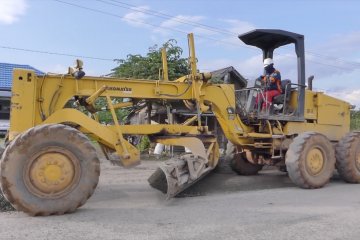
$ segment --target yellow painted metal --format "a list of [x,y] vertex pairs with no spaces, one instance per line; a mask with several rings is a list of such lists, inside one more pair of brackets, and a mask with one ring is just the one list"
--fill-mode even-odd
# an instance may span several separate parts
[[[191,73],[174,81],[163,81],[101,77],[90,77],[86,76],[77,80],[71,75],[52,75],[36,76],[35,71],[18,69],[14,71],[11,105],[11,112],[9,140],[13,140],[17,135],[34,126],[46,123],[72,123],[80,130],[91,135],[101,143],[116,151],[121,158],[123,165],[128,166],[138,163],[140,156],[139,152],[134,146],[124,139],[123,135],[130,134],[143,135],[172,136],[165,141],[170,141],[172,145],[182,144],[181,137],[212,135],[208,131],[206,126],[201,126],[201,113],[208,111],[213,112],[227,139],[236,145],[254,148],[254,147],[270,149],[272,145],[268,142],[256,142],[255,139],[266,139],[271,140],[274,134],[292,136],[307,131],[314,131],[325,134],[331,141],[337,141],[349,131],[350,111],[349,104],[321,93],[306,90],[305,109],[305,122],[287,122],[284,127],[268,124],[267,131],[255,132],[256,127],[244,124],[236,112],[234,86],[229,84],[211,84],[207,82],[211,75],[197,72],[195,50],[193,35],[188,35],[190,53]],[[131,106],[133,102],[144,99],[148,100],[173,101],[183,101],[193,104],[196,108],[198,115],[181,124],[135,125],[119,125],[114,109]],[[74,109],[64,109],[65,104],[75,96],[79,98],[85,98],[88,104],[92,104],[100,97],[106,97],[114,122],[114,126],[105,126]],[[132,103],[112,104],[111,98],[132,98]],[[294,90],[291,95],[290,107],[295,110],[297,106],[297,94]],[[188,126],[198,120],[198,126]],[[201,155],[209,155],[203,151]],[[213,143],[214,150],[217,144]]]
[[51,99],[49,108],[49,112],[50,114],[54,112],[54,106],[56,103],[62,91],[63,83],[63,77],[65,76],[61,76],[60,81],[57,86],[57,88]]
[[[202,97],[205,104],[209,104],[217,119],[227,139],[232,142],[236,145],[240,145],[253,141],[249,138],[248,134],[252,133],[256,134],[253,130],[253,128],[246,125],[242,122],[237,114],[235,114],[235,101],[234,86],[229,84],[219,84],[215,85],[206,85],[203,90],[204,94]],[[227,109],[233,109],[234,113],[229,113]],[[264,135],[269,136],[269,134],[261,134]],[[243,138],[244,135],[247,138]]]
[[[162,82],[158,84],[161,96],[155,95],[156,82],[149,80],[133,80],[96,77],[85,77],[79,80],[75,80],[71,75],[48,75],[37,77],[34,71],[17,69],[14,72],[11,105],[11,110],[10,129],[9,136],[11,140],[18,134],[32,127],[40,124],[46,119],[50,117],[50,107],[51,101],[58,88],[58,84],[63,81],[62,91],[57,100],[53,105],[53,114],[62,109],[69,100],[75,96],[83,96],[87,97],[92,95],[99,90],[100,86],[107,86],[106,93],[112,97],[128,98],[129,97],[141,99],[155,99],[160,98],[165,100],[168,99],[192,99],[192,94],[187,83],[171,82]],[[162,97],[161,93],[167,93]]]
[[133,102],[120,102],[122,103],[113,104],[114,109],[129,107],[133,106]]
[[306,158],[306,167],[309,173],[314,176],[320,173],[324,166],[324,159],[323,152],[318,148],[313,148],[307,153]]
[[[43,80],[43,89],[47,90],[42,92],[42,97],[36,98],[42,100],[42,110],[40,110],[37,104],[33,104],[28,99],[29,95],[15,95],[13,99],[11,116],[10,140],[14,138],[17,134],[24,131],[33,126],[48,122],[59,123],[65,123],[70,122],[78,124],[85,128],[87,132],[99,137],[100,142],[106,142],[106,145],[114,149],[118,141],[115,133],[115,140],[113,139],[114,133],[106,137],[104,133],[111,133],[118,131],[112,127],[104,127],[108,130],[100,133],[98,130],[103,128],[103,126],[74,109],[61,109],[72,96],[85,96],[81,94],[87,93],[89,97],[98,91],[97,87],[108,86],[101,96],[108,95],[112,97],[127,97],[142,99],[165,99],[192,100],[192,89],[186,90],[189,84],[178,82],[157,82],[146,80],[142,81],[106,78],[85,77],[79,81],[69,76],[47,76],[44,81],[42,77],[37,77],[33,74],[34,81],[32,82],[34,91],[34,96],[40,96],[40,86]],[[245,125],[235,113],[228,113],[229,108],[235,109],[235,102],[234,89],[232,85],[224,84],[213,85],[209,84],[202,85],[202,93],[200,99],[205,105],[210,106],[223,130],[226,137],[236,145],[252,144],[255,138],[271,138],[271,133],[256,133],[251,126]],[[146,125],[138,126],[120,125],[122,134],[138,134],[142,135],[163,133],[164,134],[204,134],[204,127],[184,126],[176,124],[170,125]],[[347,122],[343,125],[334,125],[311,123],[295,122],[288,122],[283,129],[284,134],[291,135],[310,130],[323,133],[332,140],[339,140],[348,130]],[[56,91],[60,81],[63,81],[63,88],[54,107],[54,113],[49,116],[48,108],[53,95]],[[157,86],[161,92],[167,91],[174,94],[161,96],[157,96],[154,90]],[[23,74],[17,74],[25,78],[29,71],[19,71]],[[138,150],[130,152],[138,155],[132,159],[139,159]],[[31,118],[23,118],[24,110]],[[128,149],[134,147],[125,140]],[[47,120],[43,121],[41,117],[41,111]],[[85,125],[90,121],[91,125]],[[27,111],[32,108],[32,112]],[[343,119],[347,118],[346,114]],[[82,115],[79,119],[78,115]],[[20,119],[23,121],[16,121]]]
[[295,122],[288,122],[285,126],[283,132],[287,135],[293,135],[304,132],[310,131],[314,131],[322,134],[326,136],[329,140],[334,141],[339,141],[348,131],[349,133],[349,125],[348,127],[345,121],[344,125],[338,126],[340,125],[334,125],[318,124],[315,122],[311,123]]
[[[34,95],[40,96],[41,83],[43,82],[43,89],[46,88],[41,97],[28,96],[27,94],[15,95],[12,100],[12,105],[10,133],[10,140],[12,140],[15,136],[31,127],[50,121],[43,121],[41,115],[46,119],[51,118],[51,122],[79,122],[67,113],[59,114],[57,112],[62,110],[65,104],[74,96],[90,96],[98,91],[97,86],[107,86],[106,91],[100,96],[108,95],[112,97],[134,98],[145,99],[167,99],[192,100],[192,89],[188,90],[188,84],[176,82],[156,82],[149,80],[142,80],[142,81],[106,78],[84,77],[83,79],[77,80],[70,76],[61,76],[51,75],[44,77],[37,77],[32,71],[16,70],[23,78],[30,72],[34,74],[34,79],[32,87],[35,91]],[[212,109],[220,123],[225,129],[226,135],[230,140],[236,143],[241,143],[237,135],[242,133],[249,128],[241,122],[238,116],[229,116],[226,110],[226,106],[235,109],[235,103],[234,90],[232,85],[213,85],[207,84],[202,87],[204,93],[201,97],[201,101],[212,107]],[[50,116],[48,109],[50,100],[57,88],[57,84],[60,80],[63,77],[63,90],[54,107],[54,116]],[[163,96],[156,96],[154,89],[159,86],[162,92],[168,92]],[[42,107],[29,101],[29,98],[41,99]],[[149,126],[145,126],[137,129],[138,134],[146,133]],[[25,109],[30,118],[24,119],[23,115]],[[170,125],[169,128],[177,129],[182,127],[177,125]],[[18,80],[14,78],[15,88]],[[97,125],[90,128],[94,129],[98,128]],[[32,109],[31,113],[26,109]],[[18,91],[14,88],[14,92]],[[20,119],[23,121],[16,121]]]
[[219,146],[215,138],[210,141],[212,141],[210,145],[207,150],[207,156],[209,164],[212,167],[216,167],[217,164],[219,160],[220,154],[219,150]]
[[[321,92],[317,92],[306,90],[304,115],[305,119],[309,122],[311,121],[319,125],[329,126],[330,125],[343,126],[341,131],[348,132],[350,129],[350,104],[344,101],[327,95]],[[292,109],[297,109],[297,98],[298,96],[295,90],[291,95],[290,105]]]
[[[57,123],[64,123],[69,122],[73,123],[82,127],[82,131],[98,136],[110,147],[115,140],[116,136],[116,130],[114,125],[106,125],[100,124],[83,113],[77,110],[73,109],[61,109],[56,112],[44,121],[42,124]],[[199,134],[208,134],[206,126],[202,127],[201,132],[197,126],[186,126],[179,124],[175,124],[171,125],[167,124],[157,124],[155,125],[120,125],[121,132],[124,134],[129,134],[150,135],[159,133],[163,133],[169,135]]]
[[183,137],[179,136],[177,137],[170,137],[156,138],[155,141],[162,144],[166,145],[170,145],[183,146],[188,148],[191,150],[192,154],[202,157],[203,159],[207,159],[207,153],[203,143],[199,138],[191,137]]
[[[10,135],[10,139],[15,136],[28,129],[38,124],[41,120],[40,112],[38,106],[36,102],[41,102],[45,99],[39,97],[37,89],[37,82],[42,81],[36,75],[34,71],[31,71],[22,69],[18,69],[13,72],[13,78],[12,93],[11,102]],[[46,101],[50,104],[49,98]],[[26,117],[26,121],[24,121],[25,115]]]
[[[172,145],[188,147],[193,155],[199,156],[204,159],[207,159],[207,163],[209,163],[209,166],[215,167],[217,164],[219,157],[219,147],[218,145],[215,137],[208,137],[205,139],[201,139],[194,137],[183,137],[179,136],[173,137],[175,136],[172,136],[168,137],[163,137],[155,138],[155,141],[162,144],[167,145]],[[209,145],[208,149],[205,148],[204,143]]]
[[117,140],[114,146],[116,151],[121,158],[122,165],[126,167],[128,167],[136,165],[140,163],[140,161],[138,151],[134,149],[134,153],[132,155],[131,153],[127,147],[128,146],[127,142],[123,137],[123,136],[118,120],[115,110],[112,103],[111,98],[108,94],[106,97],[107,101],[113,120],[117,135]]
[[162,67],[163,65],[162,72],[162,80],[167,81],[169,81],[168,72],[167,56],[166,52],[166,48],[165,47],[161,49],[162,59]]
[[192,117],[187,119],[182,125],[183,125],[187,126],[191,124],[197,120],[198,116],[197,117],[196,115]]
[[[188,34],[188,42],[190,53],[190,59],[191,72],[192,76],[196,76],[197,74],[197,68],[195,52],[194,36],[193,33],[189,33],[191,34]],[[195,80],[194,78],[193,80]]]
[[[327,95],[321,92],[314,92],[306,89],[304,114],[305,120],[304,122],[287,122],[283,129],[284,135],[294,135],[302,132],[313,131],[321,133],[328,137],[332,141],[339,141],[346,133],[350,131],[350,105],[346,102]],[[298,96],[295,90],[291,95],[290,106],[293,110],[297,108],[297,98]]]
[[[305,106],[304,111],[305,119],[312,119],[316,120],[318,115],[317,100],[317,93],[309,90],[306,90],[305,93]],[[297,97],[297,94],[296,95]]]
[[30,178],[33,186],[42,193],[47,194],[58,193],[69,187],[73,180],[75,175],[75,171],[74,166],[71,160],[66,156],[60,153],[45,153],[33,161],[30,168]]
[[333,97],[326,95],[323,93],[318,93],[317,95],[316,102],[318,110],[318,114],[317,119],[318,124],[330,125],[334,125],[343,126],[341,125],[349,126],[350,122],[350,108],[349,108],[347,103],[343,101],[341,101]]
[[105,84],[104,86],[103,86],[100,88],[94,93],[90,96],[91,97],[86,98],[86,102],[90,105],[93,105],[98,97],[106,91],[107,87]]

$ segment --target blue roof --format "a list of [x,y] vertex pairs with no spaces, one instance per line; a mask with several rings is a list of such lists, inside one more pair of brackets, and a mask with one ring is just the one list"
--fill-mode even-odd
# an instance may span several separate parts
[[0,89],[8,89],[10,90],[12,85],[13,71],[14,68],[18,68],[34,70],[35,71],[37,75],[44,75],[45,73],[31,66],[27,65],[16,64],[4,63],[0,63]]

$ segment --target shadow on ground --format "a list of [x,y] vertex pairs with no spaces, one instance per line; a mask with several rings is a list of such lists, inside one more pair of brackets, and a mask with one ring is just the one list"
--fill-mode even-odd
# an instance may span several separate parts
[[[277,170],[264,170],[259,172],[259,174],[252,176],[241,176],[234,173],[220,174],[222,173],[211,173],[200,181],[196,183],[185,191],[178,195],[178,197],[189,197],[200,196],[217,193],[226,193],[244,191],[250,191],[281,188],[297,187],[290,179],[287,173],[284,173]],[[331,182],[337,182],[342,181],[336,172],[334,175],[331,180]]]
[[211,173],[200,181],[196,183],[185,191],[178,195],[178,197],[189,197],[206,195],[216,193],[229,192],[248,191],[268,189],[292,187],[296,187],[291,181],[286,173],[283,173],[276,170],[265,170],[256,175],[252,176],[241,176],[234,173],[220,174],[222,173]]

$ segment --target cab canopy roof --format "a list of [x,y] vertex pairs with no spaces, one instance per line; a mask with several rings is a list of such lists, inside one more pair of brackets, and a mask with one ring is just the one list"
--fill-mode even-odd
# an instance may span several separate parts
[[282,46],[289,44],[294,43],[295,47],[295,52],[297,56],[297,85],[299,88],[298,107],[294,115],[298,119],[304,120],[305,93],[305,57],[304,40],[304,36],[299,34],[282,30],[274,29],[255,29],[255,30],[239,35],[240,40],[242,40],[245,44],[258,47],[262,50],[263,54],[263,59],[269,58],[273,58],[273,54],[275,49]]
[[281,46],[286,45],[292,43],[297,44],[301,41],[304,41],[304,36],[299,34],[282,30],[272,29],[256,29],[249,32],[242,34],[238,36],[245,44],[255,46],[259,48],[264,50],[275,49]]

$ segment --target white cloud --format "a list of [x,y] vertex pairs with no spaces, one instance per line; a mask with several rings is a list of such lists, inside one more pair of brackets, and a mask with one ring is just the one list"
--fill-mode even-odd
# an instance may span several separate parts
[[360,97],[359,99],[360,93],[360,89],[354,89],[352,90],[334,91],[326,91],[326,93],[334,97],[341,99],[350,103],[351,104],[356,106],[356,109],[360,109]]
[[61,64],[54,64],[56,65],[52,65],[45,69],[49,72],[54,73],[58,73],[63,74],[68,72],[68,67]]
[[[229,33],[224,35],[225,36],[222,40],[227,46],[227,47],[231,47],[231,45],[236,46],[245,46],[245,45],[238,37],[239,34],[242,34],[252,30],[256,29],[255,25],[249,22],[245,21],[241,21],[237,19],[220,19],[218,20],[226,24],[225,30]],[[225,42],[229,43],[230,44],[226,44]]]
[[7,24],[11,24],[18,20],[19,17],[24,14],[27,8],[27,5],[25,0],[1,0],[0,3],[0,23]]
[[192,22],[197,23],[204,19],[204,17],[202,16],[196,16],[182,15],[178,15],[161,23],[161,26],[171,28],[178,27],[178,26],[186,24],[187,26],[187,23]]
[[131,9],[135,10],[128,13],[123,16],[123,20],[130,25],[138,27],[149,27],[147,26],[149,25],[145,24],[151,17],[145,13],[140,11],[148,10],[151,8],[148,6],[137,6],[139,7],[134,7]]
[[[162,21],[154,16],[150,16],[140,12],[132,11],[124,16],[127,23],[140,27],[149,27],[140,23],[135,23],[129,20],[134,20],[142,22],[149,22],[151,19],[155,24],[161,26],[152,30],[151,39],[155,42],[160,42],[174,33],[171,29],[179,30],[185,32],[193,32],[196,34],[219,40],[215,42],[200,38],[196,38],[198,44],[201,41],[206,41],[206,45],[200,45],[200,53],[205,48],[209,49],[209,44],[220,49],[222,48],[225,56],[219,56],[214,59],[212,58],[202,59],[199,62],[199,68],[208,71],[219,69],[224,67],[233,66],[243,75],[249,79],[253,79],[259,76],[263,72],[261,50],[254,48],[258,51],[250,51],[244,48],[240,49],[238,57],[234,56],[231,52],[235,48],[246,46],[238,39],[237,35],[256,29],[256,25],[249,22],[236,19],[211,19],[229,33],[221,33],[207,29],[197,24],[204,23],[207,18],[203,16],[178,15],[170,19]],[[316,49],[309,49],[310,52],[315,52],[315,54],[306,53],[306,76],[315,75],[314,86],[330,92],[333,94],[341,94],[340,91],[347,96],[354,96],[359,93],[352,89],[360,89],[360,83],[357,76],[360,76],[360,64],[353,63],[360,60],[360,31],[333,37],[325,41]],[[290,79],[295,83],[297,80],[297,64],[293,46],[290,48],[281,48],[274,53],[275,67],[280,70],[283,79]],[[338,57],[351,60],[353,64],[337,59]],[[183,22],[193,22],[192,26]],[[151,9],[143,5],[142,9]],[[349,101],[354,101],[354,99],[348,97]],[[327,55],[336,57],[325,57]],[[208,25],[216,25],[212,23]]]
[[196,34],[198,34],[204,36],[210,36],[217,35],[218,33],[213,31],[213,30],[202,27],[195,27],[190,31]]
[[172,29],[176,30],[174,31],[192,32],[196,34],[206,35],[210,35],[214,33],[213,32],[203,28],[202,27],[198,25],[201,21],[205,19],[206,18],[202,16],[178,15],[170,19],[164,21],[160,23],[159,27],[154,30],[154,33],[159,33],[163,35],[170,35],[173,31]]
[[[154,16],[149,15],[140,11],[146,10],[150,10],[150,6],[140,6],[132,8],[133,10],[129,12],[123,16],[123,20],[127,23],[131,25],[136,27],[149,28],[153,28],[152,32],[159,35],[166,36],[172,35],[173,32],[178,31],[187,32],[191,32],[203,35],[211,35],[215,33],[210,30],[203,28],[197,24],[206,18],[202,16],[178,15],[166,20],[158,22],[159,19]],[[146,23],[152,20],[154,26],[157,25],[159,26],[154,28]],[[151,38],[156,39],[156,36],[152,35]]]
[[[355,52],[359,53],[360,49],[360,31],[354,31],[356,32],[351,32],[344,34],[340,36],[336,36],[331,39],[326,43],[320,47],[320,49],[334,56],[339,57],[344,56],[348,54],[352,54]],[[359,54],[358,57],[360,57]]]
[[219,58],[213,60],[201,59],[198,64],[200,66],[198,66],[201,71],[203,71],[207,72],[216,70],[230,66],[235,66],[233,67],[237,68],[238,61],[237,63],[236,61],[224,58],[223,59]]
[[236,35],[244,33],[252,30],[256,28],[255,25],[249,22],[245,21],[241,21],[237,19],[222,19],[220,20],[230,25],[226,28],[229,32],[235,33],[234,34]]
[[[202,60],[199,64],[202,69],[211,70],[215,70],[230,66],[235,67],[240,74],[249,79],[254,79],[258,77],[263,74],[263,70],[262,55],[258,54],[244,60],[242,59],[233,59],[231,60],[226,58],[222,58],[214,60]],[[290,54],[282,55],[274,57],[275,63],[275,68],[279,70],[284,79],[291,79],[294,81],[297,72],[296,65],[296,58]]]
[[[307,55],[307,59],[311,60],[308,65],[310,70],[317,74],[321,78],[331,77],[338,76],[351,73],[360,70],[360,31],[355,32],[351,32],[334,37],[325,42],[320,46],[315,49],[310,49]],[[360,87],[360,83],[358,83],[359,88]]]
[[[63,63],[51,63],[37,64],[35,67],[41,71],[52,74],[66,74],[68,71],[68,67],[73,67],[73,65],[71,64],[67,65],[64,62],[68,62],[66,59]],[[94,64],[85,62],[84,69],[86,76],[94,76],[105,75],[109,73],[108,71],[103,72],[99,72],[99,70],[95,70],[96,68],[96,63]],[[71,61],[69,62],[70,63],[71,63]]]

